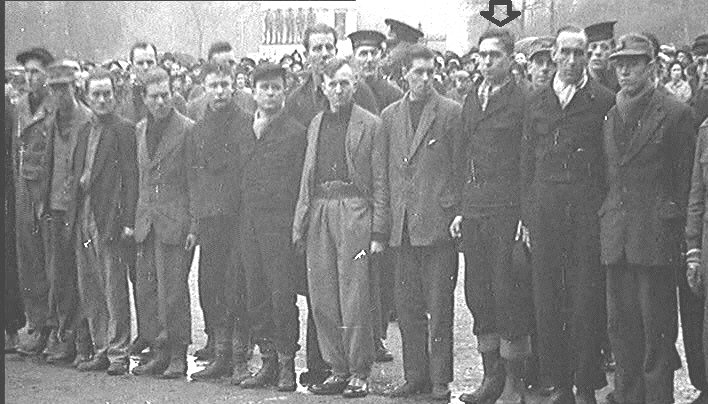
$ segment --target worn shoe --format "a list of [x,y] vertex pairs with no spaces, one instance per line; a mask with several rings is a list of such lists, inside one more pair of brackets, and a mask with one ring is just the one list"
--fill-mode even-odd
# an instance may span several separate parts
[[128,349],[128,355],[138,357],[136,356],[141,356],[144,350],[149,347],[148,342],[138,336],[132,342]]
[[279,354],[279,372],[277,390],[281,392],[290,392],[295,391],[297,387],[295,371],[294,358]]
[[155,346],[157,347],[150,348],[153,352],[152,358],[146,363],[135,367],[132,371],[133,374],[138,376],[143,375],[154,375],[161,374],[168,368],[170,361],[170,355],[168,350],[164,348]]
[[403,398],[413,396],[413,395],[431,393],[432,391],[432,384],[429,382],[411,382],[407,381],[396,388],[388,394],[390,397],[397,398]]
[[5,353],[16,353],[17,351],[17,346],[19,343],[19,337],[17,332],[13,332],[15,333],[6,333],[5,338]]
[[343,398],[358,398],[365,397],[368,393],[368,384],[367,380],[357,377],[352,377],[346,387],[342,393]]
[[336,395],[343,394],[348,385],[349,381],[347,376],[335,375],[330,375],[323,383],[310,385],[307,389],[314,394],[319,395]]
[[479,387],[471,393],[462,394],[458,399],[467,404],[478,404],[491,402],[495,402],[499,397],[504,389],[505,377],[505,373],[502,361],[498,350],[495,351],[482,353],[483,369],[484,369],[483,380]]
[[252,375],[248,367],[248,363],[242,360],[241,361],[235,362],[233,366],[231,379],[229,384],[237,386],[241,384],[245,380],[253,376]]
[[115,361],[110,363],[109,367],[107,368],[106,373],[111,376],[119,376],[128,373],[128,366],[129,366],[127,362]]
[[168,366],[159,378],[164,379],[178,379],[186,376],[187,372],[187,358],[186,360],[188,345],[186,344],[172,344],[170,351],[170,360]]
[[593,389],[581,388],[577,388],[575,395],[575,404],[598,404],[595,396],[595,392]]
[[278,357],[274,354],[270,354],[270,355],[262,358],[262,366],[256,374],[242,381],[239,387],[246,388],[258,388],[266,386],[274,386],[278,384],[279,380],[279,374]]
[[451,392],[447,383],[435,383],[432,388],[431,395],[431,399],[435,401],[441,401],[450,402]]
[[576,404],[575,396],[573,393],[572,388],[568,387],[557,387],[552,393],[549,397],[545,398],[542,402],[544,404]]
[[299,375],[299,383],[306,387],[311,385],[323,383],[326,379],[332,375],[331,370],[327,369],[325,370],[310,370],[303,372]]
[[693,401],[692,402],[691,404],[708,404],[708,394],[704,393],[706,392],[701,391],[700,395]]
[[50,355],[56,353],[60,342],[57,333],[56,329],[51,329],[51,330],[46,338],[46,343],[44,348],[41,353],[44,356]]
[[[58,345],[53,345],[51,350],[45,350],[45,361],[50,364],[73,361],[77,356],[76,345],[73,336],[70,332],[66,332],[63,340],[59,340]],[[85,359],[87,360],[91,358],[83,354],[77,359],[81,360]]]
[[211,333],[207,335],[207,341],[204,347],[199,349],[195,351],[194,355],[196,360],[205,361],[210,361],[214,358],[215,352],[215,338],[211,338]]
[[390,350],[386,347],[382,339],[376,339],[374,343],[375,353],[375,361],[380,363],[393,361],[394,357]]
[[[83,362],[77,363],[76,369],[83,372],[88,371],[101,371],[106,370],[110,367],[110,362],[106,356],[102,355],[93,358],[93,359]],[[81,355],[77,355],[77,359],[78,357]]]
[[29,334],[24,342],[20,342],[16,347],[17,353],[24,356],[30,356],[39,355],[42,353],[46,346],[49,333],[48,329],[35,329]]

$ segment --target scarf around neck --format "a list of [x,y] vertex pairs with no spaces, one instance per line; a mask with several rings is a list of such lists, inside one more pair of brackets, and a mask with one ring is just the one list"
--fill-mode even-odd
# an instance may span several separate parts
[[625,123],[632,126],[639,120],[650,100],[654,90],[654,86],[647,84],[644,89],[633,95],[629,94],[625,89],[621,89],[616,96],[616,103],[619,115]]

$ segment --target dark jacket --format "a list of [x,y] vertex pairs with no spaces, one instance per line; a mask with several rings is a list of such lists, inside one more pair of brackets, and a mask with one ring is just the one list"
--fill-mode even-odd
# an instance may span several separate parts
[[464,103],[462,114],[462,129],[458,144],[454,148],[454,155],[456,182],[455,189],[460,192],[458,208],[458,214],[465,216],[473,215],[479,207],[505,207],[518,206],[520,193],[520,157],[524,110],[526,91],[512,80],[490,98],[486,111],[482,111],[477,94],[477,86],[470,92]]
[[[604,165],[602,127],[605,115],[614,103],[614,96],[610,91],[590,78],[586,85],[576,93],[566,108],[562,109],[551,84],[534,91],[527,99],[523,133],[521,169],[523,196],[531,196],[530,185],[535,182],[590,185],[599,191],[594,195],[588,195],[588,203],[592,205],[591,209],[596,210],[604,197]],[[533,201],[525,199],[523,209],[533,205]]]
[[[708,223],[708,210],[706,209],[708,200],[708,119],[706,119],[699,128],[698,139],[696,144],[695,157],[693,161],[693,168],[687,213],[686,234],[686,247],[687,251],[696,248],[701,249],[701,261],[705,267],[708,262],[708,231],[704,230],[705,223]],[[704,269],[704,277],[706,273]]]
[[281,111],[264,129],[261,138],[257,139],[252,129],[252,120],[248,123],[247,131],[243,131],[239,143],[242,167],[241,172],[241,195],[243,203],[251,209],[268,212],[268,214],[282,216],[288,227],[292,225],[292,220],[299,193],[301,176],[307,142],[307,129],[296,120]]
[[153,158],[149,157],[146,140],[147,118],[140,121],[136,127],[136,136],[139,178],[139,197],[136,209],[134,240],[139,243],[144,242],[153,227],[161,242],[178,245],[183,243],[189,232],[196,233],[196,223],[190,214],[189,199],[189,168],[188,143],[194,123],[188,118],[173,110],[169,124],[160,140]]
[[[189,101],[186,106],[186,116],[196,122],[202,119],[207,109],[208,101],[206,94],[204,94]],[[256,103],[252,96],[243,92],[235,89],[232,96],[236,106],[240,108],[246,115],[252,115],[256,109]]]
[[[387,142],[380,131],[381,119],[355,104],[352,109],[351,117],[347,128],[345,150],[348,171],[350,180],[364,198],[370,201],[372,211],[371,222],[371,233],[388,234],[389,223],[388,206],[389,200],[387,172],[386,168]],[[319,112],[308,127],[307,146],[300,184],[300,188],[293,223],[293,244],[306,239],[307,229],[309,221],[309,209],[315,189],[315,176],[319,135],[323,112]]]
[[413,246],[429,246],[451,239],[448,230],[449,225],[456,213],[455,205],[457,193],[454,188],[453,151],[455,140],[461,133],[461,105],[433,91],[424,107],[417,129],[413,132],[410,116],[409,98],[408,93],[400,100],[392,104],[384,110],[381,117],[384,136],[389,142],[389,157],[388,161],[392,223],[390,242],[391,246],[401,246],[403,223],[407,216],[410,241]]
[[[190,206],[192,217],[197,220],[207,217],[223,215],[237,215],[239,207],[240,149],[239,142],[250,132],[251,118],[233,104],[231,104],[228,111],[215,112],[210,110],[195,124],[192,136],[189,141],[189,162],[191,179],[190,184]],[[223,127],[223,133],[213,133],[213,126]]]
[[134,228],[135,218],[135,212],[138,195],[138,176],[135,134],[135,125],[123,118],[112,114],[105,122],[106,129],[102,133],[98,146],[96,150],[89,183],[84,192],[90,195],[91,209],[94,215],[100,236],[105,239],[118,239],[123,227]]
[[599,211],[601,231],[601,259],[603,264],[615,264],[625,255],[628,263],[649,266],[676,265],[679,258],[691,175],[695,129],[691,109],[686,105],[655,89],[639,121],[639,126],[625,153],[618,151],[616,136],[620,118],[616,106],[609,111],[603,127],[607,182],[609,190]]
[[[321,90],[315,86],[314,82],[313,75],[309,74],[306,81],[292,92],[287,98],[285,104],[286,112],[291,116],[297,120],[304,126],[308,126],[316,114],[328,108],[329,106],[328,100]],[[371,113],[377,115],[380,113],[376,99],[370,88],[364,82],[357,82],[357,88],[354,93],[354,103],[365,109]]]
[[392,84],[387,80],[381,77],[374,78],[365,80],[365,83],[368,85],[376,99],[379,111],[383,111],[387,107],[394,102],[402,98],[404,92]]

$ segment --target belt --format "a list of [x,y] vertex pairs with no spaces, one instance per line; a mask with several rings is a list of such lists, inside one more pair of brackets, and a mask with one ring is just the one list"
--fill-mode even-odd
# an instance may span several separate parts
[[354,184],[337,180],[323,183],[317,185],[314,194],[315,198],[326,199],[336,199],[354,197],[363,197],[361,192]]

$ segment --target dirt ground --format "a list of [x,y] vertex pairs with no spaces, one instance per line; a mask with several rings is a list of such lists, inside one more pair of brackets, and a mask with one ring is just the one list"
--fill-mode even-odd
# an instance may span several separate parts
[[[169,381],[130,375],[111,377],[102,372],[82,373],[70,368],[48,365],[35,358],[23,358],[17,355],[5,355],[5,402],[34,404],[43,403],[126,403],[147,404],[170,403],[237,403],[241,404],[292,403],[327,403],[350,402],[377,404],[386,403],[422,403],[430,401],[423,396],[414,400],[390,399],[382,395],[402,381],[401,344],[397,323],[390,323],[387,345],[395,355],[395,361],[385,364],[376,364],[371,375],[371,394],[366,398],[354,400],[328,396],[314,396],[301,386],[296,393],[280,393],[273,389],[247,390],[231,386],[224,380],[212,382],[194,382],[187,380]],[[457,397],[464,392],[472,390],[482,379],[482,362],[475,349],[476,341],[471,332],[472,318],[464,302],[463,271],[459,272],[458,286],[455,291],[456,300],[454,329],[455,343],[455,379],[451,386],[452,392],[452,403],[460,403]],[[192,292],[191,308],[193,319],[193,343],[189,350],[190,354],[204,345],[203,320],[198,303],[197,272],[194,265],[190,277],[190,288]],[[697,397],[697,392],[689,383],[685,367],[682,342],[679,336],[678,348],[684,362],[684,367],[675,373],[675,401],[679,404],[687,404]],[[301,341],[304,346],[306,306],[304,298],[299,298],[301,329]],[[297,373],[305,368],[305,348],[299,351],[296,361]],[[596,393],[599,404],[606,404],[605,395],[612,390],[610,386]],[[196,364],[190,355],[189,374],[200,369],[204,364]],[[251,363],[251,368],[257,368],[260,362],[257,353]],[[531,397],[530,404],[538,403],[538,397]],[[608,380],[612,386],[612,374],[608,374]]]

